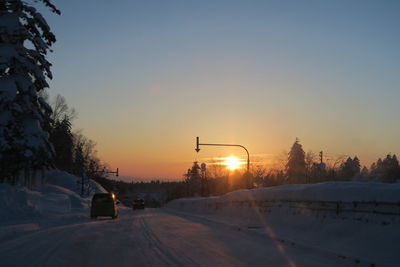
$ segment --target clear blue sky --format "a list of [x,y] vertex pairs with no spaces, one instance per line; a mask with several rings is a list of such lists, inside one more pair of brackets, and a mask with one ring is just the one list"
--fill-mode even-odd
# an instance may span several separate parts
[[84,133],[98,143],[99,156],[114,166],[125,170],[125,175],[147,177],[179,177],[194,159],[202,160],[208,157],[242,152],[227,150],[207,150],[198,155],[194,153],[194,137],[198,135],[210,142],[237,142],[247,146],[252,154],[271,160],[283,150],[288,150],[296,137],[300,138],[305,150],[324,151],[332,157],[343,154],[353,156],[357,154],[365,165],[388,153],[400,153],[399,101],[400,97],[400,1],[341,1],[299,1],[227,1],[107,0],[52,0],[62,12],[61,16],[44,13],[58,40],[50,57],[55,78],[51,83],[51,94],[63,94],[80,115],[75,126],[84,129]]

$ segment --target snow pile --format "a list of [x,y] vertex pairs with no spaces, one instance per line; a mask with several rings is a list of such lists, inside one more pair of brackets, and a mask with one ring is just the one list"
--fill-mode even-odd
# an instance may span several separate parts
[[245,189],[231,192],[219,197],[178,199],[169,203],[169,207],[177,207],[181,205],[180,203],[190,201],[190,202],[197,201],[204,203],[239,201],[314,201],[337,202],[383,202],[400,203],[400,183],[394,184],[389,184],[373,182],[369,183],[359,182],[325,182],[327,183],[309,184],[295,184],[279,186],[268,188],[263,188],[248,190]]
[[91,197],[94,193],[107,191],[94,181],[89,181],[90,185],[93,190],[89,196],[82,197],[77,193],[78,189],[77,182],[81,179],[66,172],[55,170],[46,172],[47,184],[41,185],[36,191],[28,190],[27,188],[15,187],[5,184],[0,184],[0,216],[3,222],[16,219],[25,219],[35,217],[70,213],[74,211],[86,211],[90,206]]
[[41,187],[40,191],[43,195],[42,201],[39,209],[47,209],[51,211],[57,212],[68,211],[72,208],[73,209],[80,209],[87,208],[88,204],[87,198],[82,198],[76,193],[66,188],[59,186],[46,184]]
[[217,197],[199,198],[186,198],[174,200],[167,204],[167,208],[182,211],[194,213],[208,213],[249,220],[258,220],[260,216],[263,217],[268,213],[273,211],[272,215],[285,210],[286,213],[321,214],[339,217],[345,215],[354,219],[358,219],[362,217],[370,216],[369,221],[374,220],[379,221],[378,217],[389,217],[399,219],[400,215],[400,184],[367,183],[359,182],[329,182],[324,183],[305,185],[287,185],[268,188],[263,188],[248,190],[240,190],[228,193],[222,196]]
[[0,216],[3,221],[11,219],[22,218],[28,217],[37,216],[37,212],[32,204],[32,200],[39,199],[41,194],[39,192],[35,192],[24,189],[15,188],[7,184],[0,184]]
[[177,199],[167,204],[166,209],[175,213],[198,217],[223,224],[238,229],[265,234],[280,242],[287,242],[297,245],[305,245],[320,249],[341,257],[354,257],[368,263],[383,263],[383,266],[399,266],[400,258],[398,251],[400,244],[400,184],[365,183],[349,182],[330,182],[310,185],[289,185],[249,190],[240,190],[218,197]]
[[71,210],[71,204],[68,195],[61,194],[55,193],[50,193],[46,194],[42,194],[42,196],[39,200],[39,201],[34,203],[35,208],[42,214],[49,213],[63,213],[70,212]]
[[269,188],[264,188],[249,190],[242,190],[229,193],[221,197],[221,200],[281,200],[304,201],[340,201],[344,202],[361,201],[395,202],[400,202],[400,184],[389,184],[374,182],[369,183],[359,182],[325,182],[327,183],[308,184],[296,185],[296,184],[280,186]]
[[[81,182],[81,178],[68,173],[63,171],[55,170],[50,170],[46,172],[46,183],[55,185],[71,190],[69,191],[79,192],[80,188],[79,182],[80,183]],[[100,185],[92,180],[89,180],[89,185],[92,190],[91,195],[98,192],[99,193],[106,193],[107,191]]]

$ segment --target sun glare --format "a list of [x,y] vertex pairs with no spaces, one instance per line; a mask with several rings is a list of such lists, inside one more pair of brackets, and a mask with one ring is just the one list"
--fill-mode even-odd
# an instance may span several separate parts
[[226,166],[230,170],[235,170],[239,168],[241,167],[239,166],[243,164],[240,159],[237,158],[233,156],[228,156],[230,157],[223,158],[222,164]]

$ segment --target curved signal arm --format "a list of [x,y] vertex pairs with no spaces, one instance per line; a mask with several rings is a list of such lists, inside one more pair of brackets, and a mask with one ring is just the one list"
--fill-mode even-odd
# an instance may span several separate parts
[[233,144],[216,144],[200,143],[199,141],[199,137],[196,137],[196,146],[195,151],[197,152],[201,151],[200,150],[199,146],[223,146],[228,147],[228,146],[232,147],[232,146],[236,147],[240,147],[244,149],[246,151],[247,155],[247,172],[249,172],[250,165],[250,161],[249,152],[243,145]]

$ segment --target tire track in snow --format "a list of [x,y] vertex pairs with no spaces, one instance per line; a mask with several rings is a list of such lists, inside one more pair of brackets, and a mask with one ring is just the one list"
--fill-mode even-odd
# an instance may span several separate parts
[[146,221],[146,216],[141,216],[137,219],[139,220],[140,228],[142,230],[148,244],[151,249],[158,255],[163,259],[163,263],[169,266],[170,262],[173,266],[200,266],[189,258],[181,254],[178,258],[174,252],[165,244],[160,240],[154,232]]

